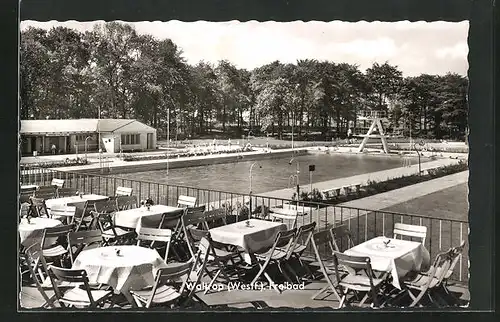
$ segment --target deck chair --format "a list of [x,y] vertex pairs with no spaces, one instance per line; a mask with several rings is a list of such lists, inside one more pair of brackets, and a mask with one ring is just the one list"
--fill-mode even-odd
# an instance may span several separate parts
[[115,192],[115,196],[131,196],[132,194],[133,189],[131,188],[118,186]]
[[60,221],[69,224],[67,223],[72,223],[74,217],[76,212],[76,207],[74,206],[57,205],[53,205],[51,209],[50,210],[50,214],[51,218],[60,220]]
[[[354,247],[354,243],[352,239],[352,235],[347,226],[348,225],[339,225],[341,226],[334,227],[329,231],[331,232],[333,239],[333,244],[335,251],[340,252],[344,251],[347,249]],[[339,248],[339,243],[337,242],[340,242],[340,246]]]
[[[290,249],[293,242],[293,239],[296,233],[297,229],[295,228],[293,229],[279,232],[271,248],[264,252],[255,252],[254,254],[257,260],[260,270],[254,278],[251,284],[255,284],[263,273],[270,284],[274,286],[276,284],[274,282],[266,271],[269,265],[273,263],[277,264],[280,271],[288,282],[293,283],[286,271],[283,267],[283,265],[287,258],[287,255]],[[274,287],[279,293],[281,293],[281,289]]]
[[429,271],[417,274],[414,278],[408,281],[404,281],[405,289],[403,294],[408,294],[412,301],[409,307],[419,306],[423,306],[421,301],[426,294],[432,304],[439,306],[434,299],[432,295],[433,291],[437,290],[440,286],[451,265],[453,252],[453,248],[446,252],[438,253]]
[[30,206],[29,215],[33,217],[45,217],[50,218],[50,215],[47,209],[45,202],[45,200],[41,198],[31,197],[30,200]]
[[[350,302],[347,298],[347,295],[351,292],[357,293],[360,292],[366,293],[358,305],[361,306],[371,297],[372,302],[374,307],[379,307],[380,304],[377,295],[384,280],[382,279],[375,278],[371,265],[369,257],[359,256],[351,256],[335,251],[333,258],[336,278],[338,282],[338,288],[342,297],[339,304],[339,308]],[[344,274],[343,268],[347,268],[349,272],[348,274]]]
[[[333,257],[335,250],[336,252],[334,238],[330,230],[324,230],[313,234],[311,241],[317,262],[318,262],[320,269],[327,283],[326,285],[312,296],[313,301],[317,299],[319,295],[325,293],[324,299],[333,294],[339,302],[341,299],[337,289],[338,285]],[[321,250],[326,248],[327,257],[321,256]]]
[[188,207],[195,207],[197,198],[195,197],[180,195],[178,198],[177,207],[183,208]]
[[125,196],[121,195],[116,197],[116,204],[118,211],[121,211],[130,209],[137,208],[138,203],[137,201],[137,197],[133,196]]
[[62,187],[57,189],[57,193],[59,198],[65,197],[69,197],[74,196],[77,194],[78,190],[75,188],[62,188]]
[[[102,307],[105,301],[109,299],[113,296],[113,291],[111,290],[92,289],[90,286],[86,271],[78,269],[68,269],[57,267],[51,265],[48,270],[49,274],[53,281],[54,289],[58,301],[62,307],[74,307],[93,308]],[[61,290],[57,282],[79,283],[80,285],[65,291]]]
[[228,224],[226,219],[227,215],[227,209],[225,208],[218,208],[220,209],[216,209],[205,211],[205,221],[206,227],[205,227],[207,230],[213,228]]
[[164,253],[162,257],[167,260],[170,247],[172,232],[170,229],[166,229],[150,228],[140,227],[137,233],[137,246],[141,246],[145,242],[149,242],[148,248],[155,249],[160,253],[161,252],[157,250],[161,247],[155,246],[156,242],[165,243],[165,249]]
[[289,263],[290,259],[294,258],[299,262],[301,266],[305,269],[308,276],[312,277],[313,275],[308,265],[301,259],[302,255],[309,245],[316,226],[316,221],[298,228],[297,232],[286,258],[285,264],[296,277],[298,282],[300,283],[299,277],[292,267]]
[[395,223],[393,233],[395,239],[396,239],[401,236],[412,237],[420,238],[422,244],[426,244],[425,243],[427,232],[427,226],[412,225],[399,223]]
[[157,306],[170,304],[182,307],[191,300],[195,293],[197,286],[200,282],[202,275],[198,273],[198,269],[197,265],[202,259],[202,254],[199,252],[188,261],[183,263],[173,263],[169,264],[165,267],[158,270],[155,277],[155,282],[153,286],[142,290],[135,290],[131,291],[132,296],[139,307],[149,308],[154,305]]
[[103,243],[103,239],[102,234],[100,230],[90,230],[86,231],[68,232],[68,246],[70,257],[71,263],[73,264],[75,259],[82,250],[91,246],[95,246],[100,247]]
[[[227,283],[231,282],[231,277],[236,273],[239,280],[241,276],[240,272],[236,265],[238,263],[237,258],[240,259],[239,254],[235,251],[229,251],[225,250],[223,245],[212,240],[209,232],[191,227],[187,233],[188,238],[192,244],[190,249],[196,252],[201,252],[202,256],[207,256],[207,262],[205,268],[206,273],[211,279],[204,293],[207,294],[220,275],[222,276]],[[211,271],[209,265],[215,268]],[[198,244],[194,244],[197,240]]]

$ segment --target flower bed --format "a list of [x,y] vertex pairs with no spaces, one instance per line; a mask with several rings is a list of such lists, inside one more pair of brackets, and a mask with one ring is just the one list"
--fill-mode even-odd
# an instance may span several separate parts
[[63,167],[76,166],[85,165],[89,164],[88,160],[84,158],[77,158],[73,159],[67,158],[65,160],[61,161],[53,161],[41,162],[25,164],[21,164],[20,167],[21,170],[26,170],[32,168],[52,168]]
[[139,161],[152,160],[171,159],[185,157],[197,156],[201,155],[226,154],[232,154],[244,152],[255,151],[251,148],[247,148],[241,149],[230,150],[214,151],[205,150],[199,151],[195,150],[187,151],[181,151],[173,153],[167,153],[152,155],[137,155],[127,154],[123,155],[122,160],[125,161]]
[[[384,181],[368,181],[366,185],[360,188],[359,192],[350,194],[337,196],[326,193],[324,194],[317,189],[313,189],[312,192],[302,192],[300,195],[300,205],[308,206],[308,201],[315,202],[324,203],[326,208],[327,205],[334,205],[362,198],[397,189],[415,184],[442,177],[448,175],[468,170],[468,165],[466,161],[460,160],[457,164],[449,165],[427,170],[427,173],[422,175],[415,174],[391,179]],[[296,193],[294,193],[292,199],[296,200]],[[291,204],[296,204],[296,201]]]

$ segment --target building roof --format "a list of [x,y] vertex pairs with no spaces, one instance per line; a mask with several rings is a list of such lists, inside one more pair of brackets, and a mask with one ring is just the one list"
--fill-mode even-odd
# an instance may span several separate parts
[[64,120],[21,120],[20,134],[43,135],[51,134],[62,135],[103,132],[131,132],[154,131],[155,129],[134,119],[66,119]]

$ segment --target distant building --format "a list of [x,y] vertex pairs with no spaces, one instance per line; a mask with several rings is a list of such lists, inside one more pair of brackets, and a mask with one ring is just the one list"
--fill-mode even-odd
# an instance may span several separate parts
[[33,155],[34,150],[39,154],[48,154],[52,153],[52,147],[55,146],[56,153],[61,154],[68,153],[84,153],[86,146],[88,152],[96,152],[99,148],[98,144],[99,136],[101,140],[100,145],[104,152],[116,153],[121,151],[143,151],[156,149],[156,141],[157,137],[155,129],[136,120],[132,119],[69,119],[67,120],[21,120],[20,137],[21,135],[21,152],[25,155]]

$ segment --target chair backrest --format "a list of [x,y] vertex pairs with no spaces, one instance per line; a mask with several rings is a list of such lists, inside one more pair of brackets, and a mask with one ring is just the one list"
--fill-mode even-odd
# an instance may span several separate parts
[[340,281],[344,271],[355,272],[353,273],[348,273],[357,275],[360,274],[360,271],[364,271],[366,275],[369,279],[372,290],[374,286],[373,281],[374,275],[371,264],[370,257],[364,256],[353,256],[345,254],[340,252],[334,251],[333,259],[337,281]]
[[302,226],[299,227],[296,234],[295,238],[294,238],[292,246],[290,247],[290,251],[286,258],[288,258],[292,255],[297,246],[302,246],[303,250],[302,251],[306,249],[310,242],[316,226],[316,222],[313,222],[306,225]]
[[74,217],[75,213],[76,213],[76,207],[74,206],[57,205],[53,205],[50,211],[51,215],[51,217]]
[[269,253],[271,253],[277,248],[285,248],[285,252],[287,252],[288,253],[293,242],[293,240],[296,234],[297,230],[296,228],[292,228],[294,229],[279,232],[271,249],[273,250]]
[[182,223],[181,219],[185,213],[185,209],[180,209],[173,212],[162,214],[162,218],[158,228],[166,228],[173,229],[173,233],[175,234],[180,229],[182,229]]
[[93,244],[97,244],[101,245],[103,241],[102,232],[99,230],[89,230],[85,231],[69,232],[68,235],[68,243],[71,262],[73,263],[76,257],[85,247]]
[[[339,252],[349,248],[354,247],[354,243],[353,242],[351,233],[348,228],[347,225],[339,225],[341,226],[334,227],[330,230],[332,235],[334,249]],[[344,241],[345,241],[347,245],[346,246],[348,247],[343,247],[344,245]],[[339,241],[341,247],[338,246],[340,245],[336,242]]]
[[116,197],[117,196],[131,196],[132,194],[132,188],[118,186],[115,192]]
[[104,200],[100,201],[96,201],[94,204],[94,208],[96,212],[100,214],[103,213],[112,213],[117,211],[117,205],[115,201],[113,200]]
[[139,246],[145,241],[151,242],[149,246],[150,248],[154,248],[155,242],[162,242],[166,243],[165,252],[163,258],[167,261],[172,235],[172,231],[169,229],[150,228],[146,228],[141,226],[137,234],[137,246]]
[[[37,289],[39,291],[47,305],[50,307],[54,307],[53,302],[47,294],[44,289],[42,285],[44,282],[45,278],[50,278],[48,275],[48,269],[47,264],[43,255],[41,245],[40,243],[35,243],[28,247],[25,251],[26,259],[28,268]],[[48,276],[43,276],[42,274],[46,274]]]
[[47,199],[56,197],[56,188],[53,186],[40,186],[35,192],[35,197],[40,198]]
[[57,193],[59,198],[60,197],[67,197],[74,196],[77,194],[78,190],[75,188],[58,188]]
[[425,241],[427,233],[427,226],[412,225],[399,223],[395,223],[393,232],[394,236],[395,240],[396,239],[400,236],[414,237],[421,238],[422,245],[423,244],[425,244]]
[[446,252],[442,252],[437,254],[435,258],[431,267],[427,273],[428,278],[427,278],[426,282],[422,287],[422,291],[426,291],[430,287],[432,282],[433,283],[432,287],[436,287],[440,285],[445,277],[451,265],[452,259],[453,249],[451,248]]
[[185,228],[190,225],[198,226],[200,224],[206,225],[205,224],[205,205],[202,205],[202,206],[186,208],[184,214],[181,219]]
[[118,211],[130,209],[137,208],[138,203],[137,198],[136,196],[132,196],[120,195],[116,197],[116,203]]
[[66,242],[67,240],[67,236],[72,230],[73,232],[73,224],[68,224],[70,225],[61,225],[61,226],[45,228],[43,232],[42,243],[41,241],[42,249],[45,249],[45,243],[48,237],[49,238],[53,238],[64,237],[64,241]]
[[75,213],[71,222],[75,225],[75,231],[79,231],[81,227],[84,222],[84,217],[90,217],[88,221],[89,223],[91,220],[90,211],[88,211],[88,201],[84,201],[82,202],[68,203],[68,206],[74,206],[75,208]]
[[330,230],[323,230],[313,234],[311,241],[316,257],[316,258],[321,264],[322,262],[321,250],[326,247],[328,249],[327,253],[331,256],[335,250],[333,235]]
[[187,196],[183,195],[180,195],[178,198],[177,207],[194,207],[196,204],[196,197]]
[[220,208],[218,209],[214,209],[205,211],[204,215],[205,217],[206,229],[214,228],[215,227],[220,226],[220,224],[225,225],[227,224],[227,209],[225,208]]
[[54,186],[58,188],[62,188],[65,182],[65,180],[61,179],[53,178],[51,182],[51,186]]
[[[95,306],[95,301],[93,297],[90,289],[89,282],[86,271],[81,269],[70,269],[62,268],[50,265],[48,271],[53,280],[58,281],[74,283],[83,283],[78,288],[82,288],[86,291],[88,298],[88,303],[79,301],[71,304],[78,305],[91,306]],[[66,302],[72,302],[71,299],[65,299],[63,294],[60,290],[56,283],[53,282],[54,291],[58,300],[61,305]]]
[[[210,240],[211,242],[210,234],[208,230],[202,230],[198,229],[195,227],[190,227],[186,228],[185,236],[187,241],[188,248],[192,256],[194,256],[198,250],[211,252],[210,251]],[[200,242],[203,238],[207,239],[206,243],[204,244],[204,248],[200,249],[196,249],[199,247],[196,244]]]

